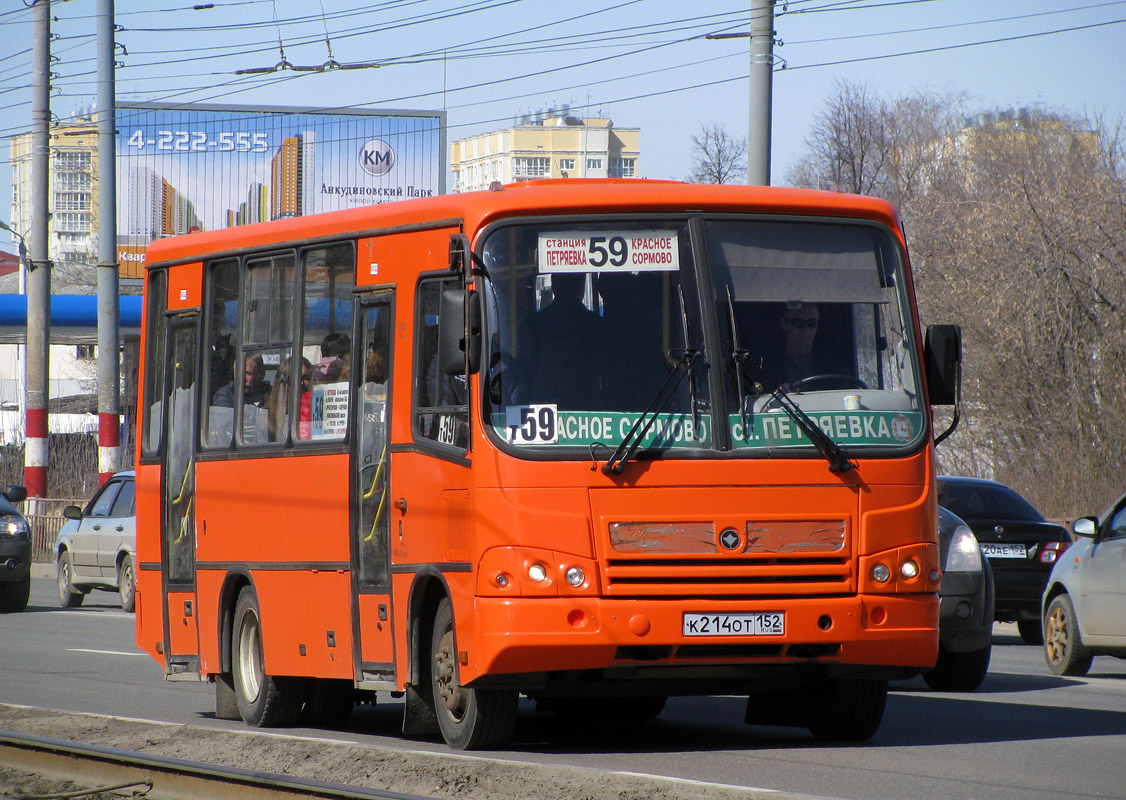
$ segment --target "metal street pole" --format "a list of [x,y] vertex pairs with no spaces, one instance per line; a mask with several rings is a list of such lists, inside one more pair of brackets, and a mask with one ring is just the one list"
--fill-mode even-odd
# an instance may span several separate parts
[[50,30],[50,0],[33,0],[32,84],[31,227],[28,236],[30,255],[27,278],[27,348],[25,398],[25,427],[24,482],[30,498],[41,498],[47,495],[48,463],[48,424],[51,263],[49,259],[48,224],[49,216]]
[[119,333],[119,281],[116,240],[116,142],[114,0],[98,0],[97,8],[98,136],[98,198],[99,222],[97,284],[98,334],[98,349],[99,482],[102,486],[120,467],[120,356]]
[[751,0],[749,115],[747,166],[747,181],[749,185],[770,185],[770,177],[773,53],[774,31],[773,27],[774,9],[774,0]]

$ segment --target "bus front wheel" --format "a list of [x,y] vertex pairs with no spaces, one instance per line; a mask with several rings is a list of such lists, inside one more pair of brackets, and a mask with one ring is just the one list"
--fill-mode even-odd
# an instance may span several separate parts
[[297,722],[304,700],[301,690],[302,680],[295,678],[276,677],[265,674],[261,629],[261,618],[255,592],[248,587],[242,590],[236,603],[231,646],[235,697],[240,715],[247,724],[257,727],[267,727],[293,724]]
[[434,707],[441,733],[447,744],[459,750],[494,749],[508,743],[515,728],[518,694],[515,690],[488,688],[471,688],[460,685],[452,605],[447,597],[441,601],[435,615],[431,643],[430,675]]

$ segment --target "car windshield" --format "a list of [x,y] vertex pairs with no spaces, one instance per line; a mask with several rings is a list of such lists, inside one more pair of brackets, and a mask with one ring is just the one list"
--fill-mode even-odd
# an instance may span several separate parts
[[1031,504],[1015,491],[1002,485],[977,484],[953,482],[944,482],[940,491],[940,502],[956,514],[967,520],[992,519],[1001,519],[1030,522],[1044,522],[1044,518]]
[[[537,221],[494,226],[479,245],[488,333],[486,408],[496,437],[512,446],[581,446],[596,455],[599,444],[613,448],[634,437],[642,449],[672,453],[718,448],[751,456],[768,456],[781,449],[814,451],[809,428],[815,425],[834,442],[852,448],[889,449],[915,445],[926,433],[905,279],[898,246],[885,228],[861,222],[811,221],[741,216],[713,218]],[[805,424],[780,406],[779,388],[808,419]]]

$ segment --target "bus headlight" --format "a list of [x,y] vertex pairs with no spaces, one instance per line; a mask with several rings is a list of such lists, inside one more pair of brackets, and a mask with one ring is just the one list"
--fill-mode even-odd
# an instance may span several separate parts
[[565,581],[571,586],[577,588],[582,586],[586,579],[585,574],[581,568],[577,567],[570,567],[565,574]]
[[878,563],[873,566],[871,573],[872,579],[878,583],[887,583],[891,576],[891,570],[886,564]]
[[535,563],[528,568],[528,578],[535,583],[541,583],[547,578],[547,571],[543,564]]

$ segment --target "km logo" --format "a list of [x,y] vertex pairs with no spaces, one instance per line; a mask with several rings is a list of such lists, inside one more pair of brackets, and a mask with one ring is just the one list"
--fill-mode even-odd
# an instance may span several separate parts
[[374,139],[367,142],[361,149],[359,153],[359,160],[362,168],[369,174],[377,177],[387,174],[393,167],[396,159],[394,151],[389,144],[381,140]]

